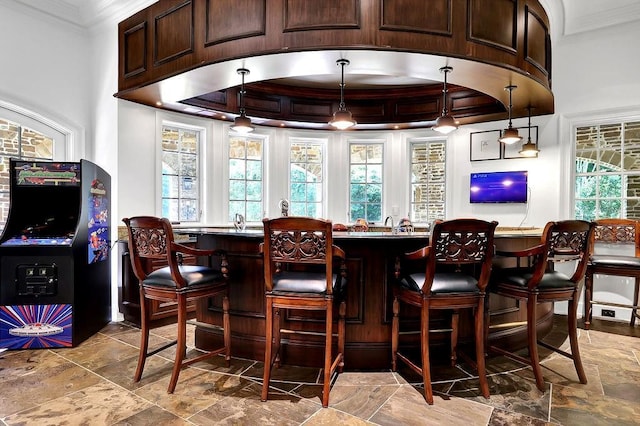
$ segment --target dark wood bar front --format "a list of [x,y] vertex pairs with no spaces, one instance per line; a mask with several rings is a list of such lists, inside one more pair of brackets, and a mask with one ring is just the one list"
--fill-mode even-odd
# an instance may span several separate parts
[[[398,254],[411,251],[427,244],[429,234],[420,232],[396,235],[389,232],[335,232],[333,241],[346,252],[348,273],[346,343],[345,360],[347,369],[357,370],[390,369],[392,307],[391,288],[393,282],[395,259]],[[232,229],[211,228],[177,229],[177,231],[195,237],[199,248],[218,248],[227,250],[231,274],[230,306],[233,356],[256,360],[264,360],[265,305],[262,255],[258,250],[263,238],[262,230],[236,231]],[[513,323],[525,322],[524,306],[519,306],[515,301],[492,295],[490,302],[491,324],[489,339],[515,348],[527,345],[525,324],[513,327]],[[289,336],[283,335],[283,362],[290,364],[308,366],[321,366],[323,357],[323,337],[319,335]],[[539,242],[539,234],[533,230],[501,232],[496,233],[496,245],[498,249],[515,249],[529,247]],[[291,330],[301,329],[322,332],[325,324],[311,312],[290,311],[283,315],[284,328]],[[443,331],[434,333],[431,339],[434,353],[448,353],[450,315],[446,312],[433,318],[431,328]],[[195,307],[197,320],[204,323],[221,324],[220,302],[203,301]],[[209,348],[220,344],[222,334],[214,328],[196,327],[196,345],[201,348]],[[473,326],[471,313],[460,312],[460,345],[473,342]],[[552,327],[553,305],[549,303],[539,309],[538,330],[540,336],[547,334]],[[401,330],[419,330],[419,312],[403,311]],[[408,333],[401,336],[404,345],[419,347],[419,334]]]

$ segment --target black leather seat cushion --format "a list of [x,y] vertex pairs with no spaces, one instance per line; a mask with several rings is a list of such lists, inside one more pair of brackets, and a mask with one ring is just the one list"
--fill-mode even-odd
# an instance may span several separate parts
[[590,264],[597,267],[605,267],[638,268],[640,271],[640,258],[633,256],[607,255],[593,255],[590,260]]
[[[527,287],[529,281],[533,275],[530,269],[520,268],[507,268],[494,270],[490,282],[490,287],[502,283],[523,287]],[[575,287],[575,283],[572,282],[568,276],[560,272],[555,271],[545,273],[538,287],[540,289],[554,289],[571,287]]]
[[[478,293],[477,281],[474,277],[461,273],[448,272],[444,273],[435,273],[434,280],[431,289],[432,294],[455,293]],[[420,291],[425,280],[425,273],[415,273],[401,279],[399,284],[408,289],[415,291]]]
[[[326,274],[322,272],[283,271],[274,275],[273,280],[273,293],[308,293],[322,295],[326,293]],[[332,278],[334,295],[341,294],[346,287],[346,280],[337,274],[333,274]]]
[[[188,288],[210,285],[224,280],[223,274],[218,270],[203,266],[195,265],[180,265],[179,268],[181,275],[184,279]],[[170,269],[168,266],[151,272],[143,282],[144,286],[176,288],[176,283],[172,280]]]

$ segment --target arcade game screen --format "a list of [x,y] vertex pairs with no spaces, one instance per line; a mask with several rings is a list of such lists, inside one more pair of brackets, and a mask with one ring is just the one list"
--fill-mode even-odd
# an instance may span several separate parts
[[80,212],[80,171],[77,163],[27,163],[17,162],[14,170],[12,199],[9,216],[4,233],[2,245],[70,245],[75,234]]

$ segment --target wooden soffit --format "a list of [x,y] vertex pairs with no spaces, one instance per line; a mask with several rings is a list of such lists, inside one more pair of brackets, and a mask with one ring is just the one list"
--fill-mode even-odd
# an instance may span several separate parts
[[454,70],[446,76],[449,83],[446,108],[463,124],[507,119],[508,92],[503,89],[509,84],[519,87],[513,93],[513,117],[527,116],[527,106],[533,106],[535,116],[554,113],[554,102],[551,87],[550,31],[547,15],[537,0],[249,0],[161,0],[119,23],[119,68],[117,97],[155,107],[222,120],[232,120],[238,114],[240,77],[237,68],[247,68],[245,105],[247,114],[256,124],[305,128],[329,128],[327,122],[339,104],[340,68],[336,66],[336,59],[345,58],[351,62],[345,69],[345,103],[358,122],[356,129],[431,127],[443,108],[441,67],[450,66]]

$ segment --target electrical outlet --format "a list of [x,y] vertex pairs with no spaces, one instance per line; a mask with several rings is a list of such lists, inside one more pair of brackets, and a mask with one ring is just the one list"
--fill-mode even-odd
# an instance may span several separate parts
[[601,314],[604,317],[608,317],[615,318],[615,311],[613,310],[606,309],[602,309]]

